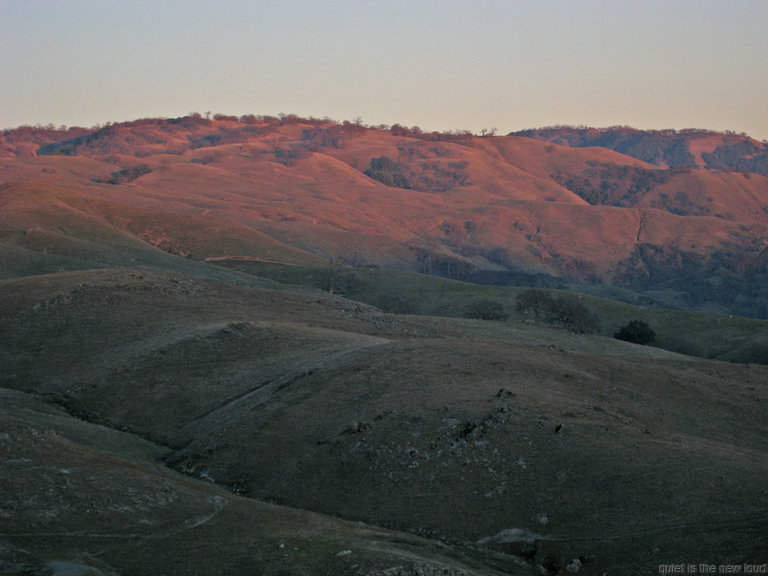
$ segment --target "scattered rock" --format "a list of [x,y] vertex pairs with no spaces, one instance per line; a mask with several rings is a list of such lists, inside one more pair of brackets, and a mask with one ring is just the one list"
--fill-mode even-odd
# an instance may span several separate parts
[[574,574],[579,572],[582,568],[582,564],[581,559],[575,558],[566,566],[566,570],[570,573]]
[[543,576],[555,576],[560,572],[563,563],[560,550],[558,544],[549,540],[543,539],[536,540],[535,565],[539,573]]
[[537,549],[536,542],[539,535],[524,529],[518,528],[511,528],[503,530],[495,535],[490,537],[484,538],[478,541],[478,545],[485,546],[506,554],[517,556],[531,562],[536,555]]
[[344,429],[340,434],[358,434],[369,430],[372,428],[372,424],[369,422],[353,422],[350,426]]
[[93,567],[73,562],[63,561],[49,561],[46,566],[52,571],[52,576],[95,576],[103,573],[100,571],[96,571]]

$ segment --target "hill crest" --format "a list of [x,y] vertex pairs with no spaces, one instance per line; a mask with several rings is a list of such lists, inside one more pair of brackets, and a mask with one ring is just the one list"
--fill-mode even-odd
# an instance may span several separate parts
[[721,132],[701,129],[665,130],[641,130],[625,126],[602,128],[562,126],[515,131],[509,135],[524,136],[572,147],[601,147],[614,150],[657,166],[668,168],[693,168],[719,172],[750,172],[768,175],[768,143],[756,140],[743,133],[737,134],[731,131]]
[[[762,174],[766,145],[740,135],[702,131],[640,131],[632,129],[554,128],[502,136],[476,136],[464,131],[430,132],[398,125],[372,127],[356,122],[284,116],[192,116],[172,119],[144,119],[89,129],[21,128],[2,132],[0,181],[10,183],[35,182],[58,200],[170,253],[193,259],[260,258],[302,263],[334,260],[356,265],[408,269],[462,279],[514,283],[520,275],[545,274],[562,282],[606,283],[656,294],[671,291],[688,306],[758,316],[768,316],[765,271],[761,264],[768,245],[768,176]],[[18,231],[36,227],[28,215],[10,213],[7,236],[15,248],[36,249]],[[72,253],[72,246],[47,245],[48,254]]]

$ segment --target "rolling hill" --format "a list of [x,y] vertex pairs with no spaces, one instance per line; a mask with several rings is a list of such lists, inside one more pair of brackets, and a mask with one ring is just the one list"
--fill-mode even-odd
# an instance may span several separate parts
[[[720,163],[680,165],[643,154],[631,157],[641,146],[579,147],[609,141],[569,138],[576,130],[560,135],[532,131],[529,136],[477,137],[467,133],[428,133],[395,125],[387,129],[290,116],[276,117],[189,116],[177,119],[148,119],[85,130],[16,129],[4,132],[0,177],[4,184],[3,261],[15,262],[19,253],[44,251],[49,271],[73,267],[70,245],[91,240],[73,235],[67,219],[86,215],[170,253],[197,260],[247,257],[308,265],[333,260],[352,265],[419,271],[464,280],[512,283],[539,274],[567,283],[612,285],[640,292],[660,304],[763,317],[768,316],[765,275],[768,210],[768,176],[744,169],[747,159],[758,164],[765,145],[741,136],[706,134],[708,153],[698,138],[676,135],[675,146],[701,158],[717,154]],[[13,187],[32,187],[56,201],[34,209],[55,210],[41,233],[64,236],[41,244]],[[742,152],[723,153],[724,145]],[[722,169],[727,159],[733,169]],[[537,140],[546,137],[559,144]]]
[[[0,574],[45,576],[190,574],[239,575],[449,576],[658,574],[661,564],[761,565],[767,556],[768,310],[766,238],[768,179],[759,169],[763,144],[732,134],[561,129],[498,137],[313,119],[192,115],[175,119],[146,119],[88,129],[20,128],[0,134]],[[641,318],[657,333],[652,347],[614,339],[619,328]],[[532,286],[561,307],[553,320],[521,304]]]
[[756,562],[765,554],[766,366],[709,361],[595,335],[581,335],[513,320],[500,322],[432,316],[398,316],[321,291],[260,284],[246,276],[221,280],[141,268],[114,268],[25,277],[0,282],[2,376],[3,530],[0,536],[6,571],[43,570],[53,562],[89,567],[103,574],[186,574],[202,568],[211,574],[525,574],[544,566],[552,575],[578,565],[582,574],[651,573],[659,563],[708,561],[721,563]]

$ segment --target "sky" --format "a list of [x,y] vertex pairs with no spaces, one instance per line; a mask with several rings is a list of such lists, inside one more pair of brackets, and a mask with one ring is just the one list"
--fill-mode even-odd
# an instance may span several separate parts
[[179,117],[191,112],[264,115],[293,114],[340,120],[361,118],[365,124],[418,126],[425,130],[496,130],[500,134],[522,129],[563,124],[597,126],[627,125],[642,129],[695,128],[744,132],[758,139],[768,139],[768,0],[323,0],[0,0],[0,128],[40,124],[86,126],[151,117]]

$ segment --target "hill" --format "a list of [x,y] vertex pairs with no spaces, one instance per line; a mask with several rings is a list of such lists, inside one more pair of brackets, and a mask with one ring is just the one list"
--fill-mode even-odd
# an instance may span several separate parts
[[[761,173],[653,163],[607,147],[579,147],[522,136],[479,136],[313,119],[192,115],[174,119],[147,119],[87,129],[29,128],[3,131],[0,147],[0,573],[38,576],[194,574],[239,575],[451,576],[657,574],[663,564],[761,565],[766,559],[768,320],[732,314],[768,315],[765,250],[768,179]],[[656,332],[652,347],[615,339],[621,327],[641,319]],[[715,154],[701,144],[691,154]]]
[[[629,156],[642,146],[588,147],[561,146],[518,135],[477,137],[464,132],[428,133],[413,127],[370,127],[357,123],[313,119],[192,115],[176,119],[148,119],[85,130],[16,129],[3,132],[7,158],[0,162],[6,207],[2,228],[4,268],[24,275],[18,256],[39,263],[32,271],[68,269],[79,265],[76,246],[91,241],[60,229],[88,231],[66,223],[76,212],[173,254],[196,260],[248,257],[307,265],[332,260],[352,265],[419,271],[457,279],[496,283],[528,283],[535,277],[548,285],[571,283],[612,286],[633,290],[660,304],[761,317],[768,317],[765,269],[768,213],[768,179],[758,166],[764,145],[739,136],[706,134],[686,140],[676,132],[652,138],[664,152],[667,140],[700,143],[679,146],[702,158],[742,158],[738,171],[724,171],[717,162],[681,167],[662,154],[642,160]],[[57,215],[47,215],[48,228],[27,222],[15,188],[32,186],[59,204]],[[591,139],[575,130],[554,138],[610,146],[612,141]],[[58,239],[40,242],[39,232]],[[84,260],[98,263],[97,255],[89,254]],[[743,151],[730,154],[723,145]]]
[[493,551],[482,555],[470,547],[450,547],[427,539],[246,498],[206,481],[192,479],[162,466],[158,460],[169,450],[126,433],[85,422],[28,394],[0,388],[0,443],[3,528],[0,537],[0,568],[5,575],[46,575],[183,574],[244,575],[324,574],[381,576],[395,574],[526,574],[522,562],[516,563]]
[[[651,573],[659,563],[708,561],[723,563],[756,562],[765,555],[766,368],[696,359],[596,335],[581,335],[513,320],[498,322],[430,316],[398,316],[321,291],[215,280],[148,269],[127,268],[72,272],[0,281],[3,411],[4,505],[3,558],[17,567],[59,562],[83,565],[107,574],[186,573],[198,565],[215,574],[523,574],[541,566],[560,574],[579,557],[580,574]],[[358,525],[298,511],[295,507],[363,523]],[[195,479],[180,477],[161,466],[161,461]],[[372,525],[417,535],[420,539],[376,529]]]
[[745,134],[725,133],[695,129],[679,130],[639,130],[624,126],[597,128],[560,126],[519,131],[511,135],[525,136],[572,147],[600,147],[616,151],[658,166],[673,168],[693,168],[719,172],[749,172],[768,175],[768,144],[752,139]]

